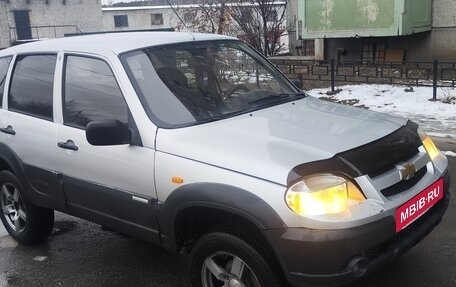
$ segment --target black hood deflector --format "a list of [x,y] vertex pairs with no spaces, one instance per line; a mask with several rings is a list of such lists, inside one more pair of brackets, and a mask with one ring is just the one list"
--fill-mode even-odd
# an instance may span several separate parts
[[294,167],[288,176],[287,182],[289,186],[302,178],[302,177],[314,174],[325,173],[339,174],[351,178],[366,175],[373,177],[377,176],[393,168],[398,164],[406,161],[411,158],[419,152],[418,148],[423,145],[417,131],[419,125],[409,120],[406,125],[386,136],[375,141],[353,149],[339,153],[329,159],[302,164]]

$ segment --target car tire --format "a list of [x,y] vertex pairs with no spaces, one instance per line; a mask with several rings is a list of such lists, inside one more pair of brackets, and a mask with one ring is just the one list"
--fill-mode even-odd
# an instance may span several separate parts
[[191,252],[190,267],[190,275],[192,286],[197,287],[234,286],[256,287],[260,286],[265,287],[279,287],[284,285],[280,283],[277,272],[272,268],[270,263],[265,259],[266,257],[249,243],[237,236],[223,232],[213,232],[202,236],[196,243]]
[[32,204],[25,196],[23,187],[15,175],[8,171],[0,171],[0,217],[7,231],[18,243],[27,245],[37,243],[42,241],[51,233],[54,223],[54,211],[50,209],[39,207]]

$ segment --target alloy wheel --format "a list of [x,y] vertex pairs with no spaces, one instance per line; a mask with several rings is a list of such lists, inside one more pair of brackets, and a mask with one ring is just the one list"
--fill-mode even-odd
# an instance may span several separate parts
[[256,276],[250,267],[239,257],[233,254],[225,252],[218,252],[206,258],[202,267],[201,277],[203,287],[259,287],[261,286]]
[[13,185],[9,183],[4,183],[0,190],[1,195],[0,200],[1,207],[6,220],[11,229],[17,233],[21,233],[25,229],[27,217],[25,208],[21,197],[18,189]]

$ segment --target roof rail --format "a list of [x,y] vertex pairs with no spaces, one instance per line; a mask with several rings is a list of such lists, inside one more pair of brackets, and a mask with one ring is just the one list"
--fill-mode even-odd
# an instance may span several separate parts
[[158,28],[156,29],[137,29],[129,30],[109,31],[91,32],[71,33],[66,33],[65,32],[64,37],[69,37],[86,35],[103,34],[123,33],[130,32],[173,32],[176,30],[173,28]]

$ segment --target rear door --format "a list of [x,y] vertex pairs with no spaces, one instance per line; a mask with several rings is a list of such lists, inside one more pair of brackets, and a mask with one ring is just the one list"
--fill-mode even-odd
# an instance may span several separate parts
[[60,209],[64,207],[64,198],[58,180],[57,150],[55,146],[57,126],[54,122],[54,90],[57,54],[27,54],[16,56],[11,78],[4,90],[6,93],[2,112],[0,129],[2,136],[2,142],[17,155],[21,162],[26,175],[25,179],[35,191],[32,195],[36,203],[39,199],[39,204],[53,208]]
[[[3,56],[5,57],[0,57],[0,108],[3,107],[4,95],[8,93],[6,82],[7,84],[7,79],[8,73],[13,56]],[[0,129],[4,127],[4,115],[2,111],[0,109]],[[2,133],[1,135],[0,133],[0,140],[3,141],[4,136],[6,135]]]
[[[63,176],[63,184],[69,209],[76,215],[94,220],[102,224],[137,234],[153,241],[158,241],[158,228],[156,222],[156,197],[153,168],[154,158],[154,150],[143,146],[133,118],[107,59],[79,54],[69,54],[64,57],[62,91],[62,101],[63,125],[59,126],[57,133],[57,142],[60,147],[58,152]],[[94,146],[88,143],[86,138],[85,129],[88,123],[95,120],[114,120],[118,120],[128,125],[133,132],[135,144],[129,144],[110,146]]]

